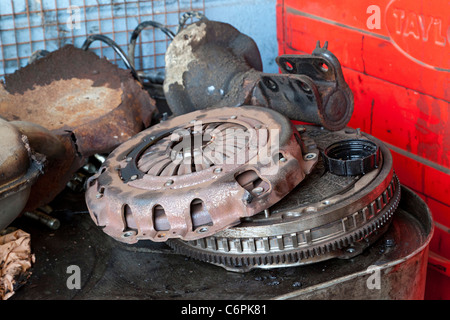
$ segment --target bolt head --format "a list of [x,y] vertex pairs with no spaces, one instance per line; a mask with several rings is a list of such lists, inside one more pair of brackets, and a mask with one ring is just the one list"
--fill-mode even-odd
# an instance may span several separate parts
[[168,186],[169,186],[173,184],[175,182],[173,180],[169,180],[163,185]]
[[304,160],[312,160],[316,158],[317,156],[317,154],[315,153],[308,153],[304,156]]
[[252,192],[253,193],[257,194],[261,194],[264,190],[264,188],[262,187],[257,187],[253,189]]

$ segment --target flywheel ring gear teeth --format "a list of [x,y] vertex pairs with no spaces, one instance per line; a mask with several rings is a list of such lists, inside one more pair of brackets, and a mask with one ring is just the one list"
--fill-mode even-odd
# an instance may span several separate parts
[[[343,236],[332,239],[323,244],[319,244],[305,248],[282,250],[277,252],[262,254],[233,255],[233,254],[228,255],[212,250],[205,250],[206,248],[210,249],[218,247],[217,243],[224,240],[211,237],[197,240],[194,245],[189,243],[177,240],[171,240],[166,243],[178,253],[201,261],[206,262],[220,266],[230,271],[239,272],[246,272],[254,268],[263,268],[286,267],[297,265],[317,262],[335,257],[346,257],[350,251],[346,251],[353,245],[371,237],[374,237],[366,244],[362,244],[364,248],[377,239],[377,232],[386,228],[389,224],[397,208],[400,201],[400,185],[395,175],[390,187],[395,186],[394,194],[389,204],[384,207],[376,217],[360,227]],[[270,243],[269,237],[265,237],[260,239],[225,239],[226,242],[238,241],[241,248],[254,246],[255,241]],[[274,236],[278,243],[278,248],[287,246],[284,240],[299,236],[292,234],[285,234]],[[389,192],[387,188],[382,195],[386,196]],[[352,214],[341,220],[348,219],[352,219]],[[360,252],[362,248],[358,248],[354,255]]]
[[304,160],[302,149],[303,141],[289,119],[273,110],[250,106],[235,108],[216,108],[196,111],[169,119],[144,130],[115,149],[108,157],[98,172],[87,181],[86,202],[92,218],[98,226],[103,227],[103,231],[121,242],[132,243],[146,239],[161,242],[173,238],[193,240],[209,236],[240,222],[240,218],[254,215],[278,202],[305,178],[312,170],[319,156],[319,149],[307,150],[313,157]]

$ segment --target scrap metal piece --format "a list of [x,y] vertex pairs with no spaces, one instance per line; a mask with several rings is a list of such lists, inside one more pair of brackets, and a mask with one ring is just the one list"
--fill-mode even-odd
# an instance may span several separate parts
[[165,54],[165,67],[166,73],[163,88],[167,102],[174,115],[178,115],[213,106],[224,100],[222,106],[239,106],[245,104],[251,104],[248,91],[254,86],[254,79],[247,88],[245,78],[248,73],[261,72],[263,68],[259,50],[253,39],[241,33],[229,24],[208,20],[201,20],[185,27],[174,37]]
[[276,59],[284,74],[273,74],[263,73],[260,54],[255,42],[249,37],[241,33],[229,24],[208,20],[200,20],[180,30],[169,46],[165,55],[166,75],[163,88],[169,107],[175,115],[212,107],[251,105],[267,107],[276,110],[291,119],[320,125],[330,130],[339,130],[345,127],[353,113],[353,95],[344,79],[339,61],[327,48],[327,42],[322,48],[319,44],[311,55],[284,55]]
[[31,219],[37,221],[52,230],[57,230],[60,226],[60,221],[56,218],[52,217],[47,211],[52,211],[50,207],[50,210],[46,210],[48,206],[45,207],[37,209],[31,212],[32,211],[26,211],[23,213],[24,217],[30,218]]
[[32,185],[40,175],[43,165],[44,159],[42,156],[34,154],[30,148],[27,137],[22,134],[17,127],[7,121],[0,118],[0,181],[0,230],[6,228],[21,212],[27,203]]
[[62,48],[47,54],[11,75],[6,76],[4,85],[0,86],[0,115],[10,121],[28,121],[44,127],[57,137],[64,151],[48,161],[44,173],[33,186],[26,209],[31,211],[51,201],[59,192],[63,190],[73,174],[85,164],[87,158],[97,153],[107,153],[151,124],[152,116],[156,109],[154,101],[142,87],[140,83],[134,79],[129,70],[122,69],[99,57],[94,53],[67,45]]
[[[301,115],[295,115],[299,120],[323,125],[327,130],[341,130],[346,126],[352,115],[354,107],[353,94],[345,80],[339,60],[328,48],[327,40],[321,48],[320,43],[318,40],[316,46],[311,55],[282,55],[276,58],[276,62],[285,76],[290,75],[295,75],[294,81],[301,89],[305,93],[307,98],[315,100],[316,105],[303,101],[300,108],[296,106],[298,98],[294,96],[290,113],[294,117],[295,113],[301,109]],[[272,78],[272,81],[277,82],[277,79],[282,79],[282,76]],[[274,103],[280,103],[276,99]],[[278,108],[283,107],[280,104]]]
[[[287,196],[270,208],[270,216],[263,212],[250,218],[242,219],[241,224],[217,233],[212,236],[192,241],[184,241],[177,239],[168,240],[168,244],[178,252],[196,259],[214,264],[234,272],[246,272],[254,268],[276,268],[308,264],[335,258],[349,258],[359,254],[378,239],[386,231],[400,200],[400,184],[393,171],[392,158],[389,149],[374,137],[363,135],[361,139],[373,142],[380,146],[383,161],[378,168],[362,176],[337,176],[327,171],[321,159],[312,173]],[[320,150],[337,141],[355,138],[356,134],[351,129],[332,132],[308,126],[302,136],[313,136]]]
[[313,159],[303,160],[302,140],[288,119],[273,110],[249,106],[238,108],[222,108],[197,111],[169,119],[140,133],[113,151],[97,173],[89,179],[86,194],[86,202],[92,218],[108,234],[119,241],[134,243],[142,239],[165,241],[170,238],[179,238],[189,240],[202,238],[239,223],[241,218],[251,216],[273,205],[290,192],[312,169],[317,162],[318,149],[309,148],[308,152],[317,156]]

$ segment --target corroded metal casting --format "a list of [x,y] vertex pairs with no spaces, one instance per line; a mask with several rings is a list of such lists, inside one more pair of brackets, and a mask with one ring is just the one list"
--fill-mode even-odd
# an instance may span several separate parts
[[13,73],[5,77],[5,84],[0,86],[0,115],[10,121],[26,121],[44,127],[57,137],[64,152],[56,153],[49,157],[44,173],[33,186],[27,209],[32,210],[51,201],[65,186],[75,171],[82,167],[89,156],[98,153],[109,152],[120,144],[150,125],[155,108],[154,102],[127,70],[121,69],[104,59],[99,58],[95,53],[83,50],[68,45],[60,49],[50,53]]
[[319,43],[311,55],[281,55],[276,60],[283,74],[270,74],[262,72],[262,63],[258,48],[253,40],[240,32],[229,24],[203,19],[180,30],[169,46],[165,55],[166,73],[164,84],[164,92],[169,106],[175,115],[216,106],[222,107],[248,105],[262,106],[276,110],[291,119],[320,125],[330,130],[339,130],[345,127],[353,113],[353,95],[344,79],[339,61],[327,48],[327,43],[321,48]]
[[[248,106],[238,108],[221,108],[197,111],[170,119],[145,130],[121,145],[111,153],[98,173],[88,180],[86,200],[93,219],[108,234],[120,241],[133,243],[141,239],[150,239],[156,241],[165,241],[170,238],[180,238],[186,240],[202,238],[239,223],[241,217],[249,217],[273,205],[290,192],[313,169],[318,157],[318,149],[307,147],[288,119],[273,110]],[[304,159],[302,147],[307,150],[310,158]]]

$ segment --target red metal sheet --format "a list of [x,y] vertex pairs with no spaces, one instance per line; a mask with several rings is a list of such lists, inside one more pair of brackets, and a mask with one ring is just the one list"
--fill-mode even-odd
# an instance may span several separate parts
[[[449,206],[442,202],[436,199],[427,196],[425,200],[429,208],[433,214],[433,217],[435,221],[436,222],[446,226],[450,226],[450,206]],[[450,250],[448,253],[449,253],[450,256]]]
[[[342,0],[338,2],[326,0],[277,0],[277,29],[280,54],[290,53],[309,54],[314,48],[317,40],[329,42],[329,48],[339,59],[342,65],[345,78],[354,94],[355,110],[349,125],[371,134],[387,143],[392,151],[395,170],[402,183],[417,192],[428,204],[436,222],[445,226],[450,226],[450,7],[450,0],[427,1],[423,0]],[[437,255],[450,257],[449,247],[437,247],[433,245],[431,249]],[[430,280],[448,283],[430,271]],[[450,297],[450,288],[444,288],[440,297]],[[426,286],[436,291],[440,284],[432,283]],[[439,258],[432,261],[439,264]]]
[[[371,134],[382,140],[443,167],[443,171],[450,167],[450,126],[446,124],[450,122],[449,107],[449,102],[410,89],[378,78],[372,77],[344,66],[343,71],[346,80],[353,92],[355,101],[355,109],[349,125]],[[288,48],[285,52],[307,54],[305,52]],[[333,50],[332,43],[329,49]],[[450,205],[450,196],[447,201]]]
[[[363,0],[359,1],[345,0],[337,2],[318,0],[309,1],[279,0],[278,19],[282,26],[278,28],[281,52],[287,48],[310,52],[317,40],[329,40],[332,49],[343,65],[348,66],[358,71],[425,93],[430,94],[439,99],[450,100],[450,80],[448,76],[450,69],[450,39],[447,31],[450,24],[450,4],[448,0],[423,1],[378,0],[374,1]],[[371,14],[367,12],[369,7],[374,5],[380,8],[380,29],[369,29],[367,24]],[[416,40],[416,34],[421,32],[421,23],[425,25],[425,35]],[[436,19],[430,25],[430,18]],[[280,22],[282,16],[284,23]]]

